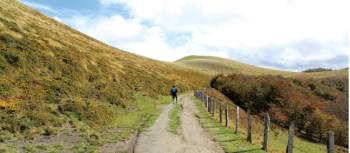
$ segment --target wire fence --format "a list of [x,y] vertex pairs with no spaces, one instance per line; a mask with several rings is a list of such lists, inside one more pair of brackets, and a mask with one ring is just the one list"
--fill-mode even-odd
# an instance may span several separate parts
[[[248,108],[247,113],[242,113],[239,106],[234,105],[233,103],[229,104],[228,103],[224,104],[213,97],[208,96],[203,90],[198,90],[194,92],[194,96],[200,100],[206,108],[209,113],[213,119],[217,119],[220,123],[224,123],[227,128],[228,128],[233,124],[234,126],[235,133],[239,133],[241,127],[246,128],[246,138],[248,142],[253,143],[253,131],[252,133],[253,125],[253,119],[254,117]],[[271,124],[269,114],[264,112],[263,123],[263,132],[262,145],[262,149],[268,152],[269,136],[270,128]],[[289,124],[288,137],[288,141],[286,145],[286,153],[293,153],[293,146],[295,131],[295,125],[293,121]],[[334,142],[334,132],[330,131],[328,133],[327,153],[335,153]],[[242,121],[242,115],[246,115],[245,118],[248,121],[244,122],[248,126],[242,126]],[[229,123],[233,121],[234,123]]]

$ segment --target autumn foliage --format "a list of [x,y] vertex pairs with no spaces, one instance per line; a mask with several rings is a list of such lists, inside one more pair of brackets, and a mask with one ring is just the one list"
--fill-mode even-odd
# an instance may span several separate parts
[[288,126],[289,122],[295,121],[298,134],[306,138],[316,141],[324,142],[326,139],[326,132],[332,129],[335,133],[336,144],[344,146],[348,146],[348,122],[347,118],[348,112],[348,78],[330,78],[317,80],[309,79],[300,79],[286,78],[279,76],[252,76],[239,74],[227,75],[229,76],[220,75],[216,76],[211,82],[211,87],[220,91],[235,103],[245,109],[250,109],[254,114],[261,115],[265,112],[269,112],[272,121],[284,127]]

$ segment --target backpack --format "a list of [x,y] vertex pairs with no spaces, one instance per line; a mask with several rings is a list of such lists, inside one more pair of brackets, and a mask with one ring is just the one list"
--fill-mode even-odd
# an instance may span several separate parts
[[172,95],[173,94],[176,94],[177,93],[177,89],[173,87],[171,90]]

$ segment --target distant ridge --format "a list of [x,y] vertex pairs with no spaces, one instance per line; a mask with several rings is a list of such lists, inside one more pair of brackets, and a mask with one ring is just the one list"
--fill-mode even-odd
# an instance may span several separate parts
[[199,70],[203,72],[210,73],[210,74],[225,73],[227,74],[232,73],[240,73],[252,75],[285,75],[292,74],[295,72],[291,72],[279,70],[275,70],[266,68],[258,67],[253,65],[247,64],[232,60],[219,57],[211,56],[203,56],[189,55],[191,56],[187,56],[175,61],[175,63],[182,66]]
[[348,76],[348,68],[337,70],[330,71],[314,72],[293,72],[289,71],[277,70],[266,68],[256,66],[244,63],[229,59],[219,57],[211,56],[204,56],[190,55],[177,60],[174,63],[184,67],[189,68],[206,73],[213,75],[223,73],[225,74],[238,73],[250,75],[279,75],[287,77],[310,78],[318,78],[333,77],[337,77]]

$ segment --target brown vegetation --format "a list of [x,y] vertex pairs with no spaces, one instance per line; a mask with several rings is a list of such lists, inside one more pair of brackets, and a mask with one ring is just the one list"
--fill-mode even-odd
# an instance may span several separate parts
[[347,118],[348,112],[347,108],[348,94],[348,78],[329,78],[317,80],[309,79],[305,80],[299,79],[284,78],[280,76],[250,76],[237,74],[225,76],[220,75],[214,78],[211,83],[212,87],[220,91],[237,104],[245,109],[249,109],[256,114],[260,114],[264,112],[269,112],[271,116],[271,121],[287,128],[289,121],[296,121],[296,125],[298,129],[298,133],[304,137],[318,141],[323,141],[326,137],[325,132],[329,130],[335,131],[336,143],[340,145],[347,146],[348,144],[348,129]]

